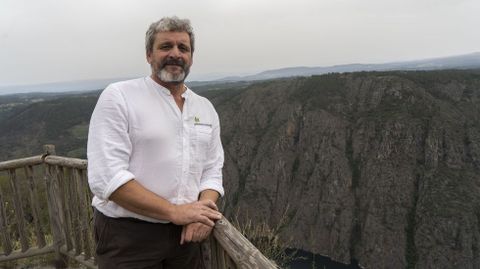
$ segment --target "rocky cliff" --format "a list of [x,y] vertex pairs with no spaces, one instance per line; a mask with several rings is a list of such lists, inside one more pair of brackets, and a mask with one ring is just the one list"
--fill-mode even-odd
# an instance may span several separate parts
[[227,215],[240,206],[242,215],[255,219],[268,219],[273,225],[288,206],[289,225],[283,237],[293,239],[293,246],[329,256],[336,260],[348,263],[354,258],[365,268],[480,268],[480,73],[473,71],[442,71],[438,72],[402,72],[337,74],[260,83],[243,90],[208,93],[220,113],[226,158],[225,173]]

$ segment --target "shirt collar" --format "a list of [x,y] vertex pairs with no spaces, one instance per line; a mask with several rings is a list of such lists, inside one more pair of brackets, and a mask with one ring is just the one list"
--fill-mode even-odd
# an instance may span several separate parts
[[185,99],[188,99],[191,94],[192,91],[185,85],[185,90],[182,94],[181,96]]
[[[168,95],[172,95],[171,94],[170,90],[169,90],[156,82],[149,76],[147,76],[147,79],[150,83],[154,85],[154,87],[164,94]],[[181,96],[186,99],[191,95],[191,91],[185,84],[185,91],[183,92]]]

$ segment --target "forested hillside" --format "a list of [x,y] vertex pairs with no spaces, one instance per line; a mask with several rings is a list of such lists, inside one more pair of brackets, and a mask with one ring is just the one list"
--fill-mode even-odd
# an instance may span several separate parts
[[12,111],[8,112],[8,116],[0,121],[0,131],[2,135],[0,138],[1,149],[0,147],[1,161],[15,157],[40,154],[42,149],[42,145],[50,143],[58,146],[59,153],[74,157],[86,157],[86,138],[88,131],[88,123],[95,104],[98,97],[98,93],[90,93],[83,95],[76,95],[57,98],[40,102],[36,102],[26,106],[22,105]]

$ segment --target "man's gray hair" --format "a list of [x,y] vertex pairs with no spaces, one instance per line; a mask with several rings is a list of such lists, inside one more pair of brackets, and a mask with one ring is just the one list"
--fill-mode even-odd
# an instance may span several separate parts
[[145,44],[147,53],[151,53],[153,50],[153,46],[155,39],[156,34],[160,32],[185,32],[190,36],[190,40],[191,51],[193,55],[195,41],[193,29],[188,19],[180,19],[175,16],[171,17],[165,17],[156,22],[152,23],[146,33]]

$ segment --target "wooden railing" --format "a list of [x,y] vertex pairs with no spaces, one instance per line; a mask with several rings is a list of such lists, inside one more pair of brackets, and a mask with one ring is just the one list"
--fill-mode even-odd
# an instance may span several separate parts
[[[87,184],[87,161],[82,159],[70,158],[55,155],[55,146],[46,144],[42,155],[2,162],[0,164],[0,263],[13,260],[48,254],[55,253],[56,268],[65,268],[67,259],[72,259],[82,264],[88,268],[97,268],[95,257],[95,243],[93,237],[93,221],[91,203],[92,195]],[[207,269],[264,268],[277,268],[274,262],[268,259],[254,246],[226,219],[223,218],[216,223],[212,236],[202,244],[203,251]]]

